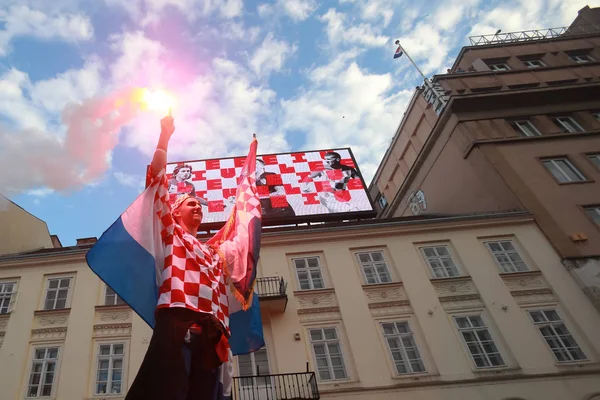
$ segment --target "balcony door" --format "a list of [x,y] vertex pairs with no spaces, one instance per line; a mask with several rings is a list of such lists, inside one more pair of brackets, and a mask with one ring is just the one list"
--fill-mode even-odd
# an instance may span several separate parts
[[260,400],[275,399],[273,391],[273,386],[271,377],[269,376],[270,370],[266,346],[253,353],[237,356],[238,362],[238,370],[240,378],[239,383],[238,392],[240,400]]

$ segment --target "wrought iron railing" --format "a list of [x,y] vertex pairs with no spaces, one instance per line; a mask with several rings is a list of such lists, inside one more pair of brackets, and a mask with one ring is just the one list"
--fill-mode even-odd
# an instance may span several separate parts
[[233,377],[232,395],[234,400],[318,400],[320,397],[316,377],[314,372],[299,373],[274,374],[238,377]]
[[600,33],[600,27],[592,25],[577,25],[579,26],[542,29],[503,33],[499,32],[495,34],[469,36],[471,46],[488,45],[506,43],[510,43],[531,41],[554,38],[565,37],[572,37],[596,33]]
[[287,283],[285,281],[282,277],[265,277],[261,278],[257,278],[255,285],[255,291],[259,296],[260,300],[261,299],[272,297],[282,297],[286,296]]

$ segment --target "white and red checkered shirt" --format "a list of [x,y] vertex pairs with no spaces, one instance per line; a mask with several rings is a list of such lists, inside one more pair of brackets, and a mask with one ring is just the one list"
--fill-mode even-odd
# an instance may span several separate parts
[[[165,259],[159,283],[159,291],[158,308],[179,307],[184,307],[194,311],[212,314],[218,319],[229,332],[229,316],[228,301],[225,283],[225,276],[219,254],[216,250],[202,243],[195,237],[187,232],[174,221],[171,212],[166,174],[164,168],[150,183],[149,188],[155,189],[154,206],[154,212],[157,220],[164,248]],[[232,250],[230,246],[222,246],[221,252],[228,253]],[[227,260],[229,254],[223,254]]]

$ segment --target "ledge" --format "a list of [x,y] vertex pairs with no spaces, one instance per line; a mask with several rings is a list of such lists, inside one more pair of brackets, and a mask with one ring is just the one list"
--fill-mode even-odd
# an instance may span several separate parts
[[440,278],[430,278],[431,283],[442,282],[446,283],[449,282],[467,282],[472,280],[471,276],[458,276],[460,277]]
[[398,287],[402,287],[403,286],[403,282],[399,281],[398,282],[394,282],[375,284],[365,284],[361,285],[363,290],[366,289],[386,289]]
[[44,310],[36,310],[34,311],[34,315],[55,315],[66,314],[70,314],[70,312],[71,308],[64,308],[64,309]]
[[501,278],[517,278],[522,277],[537,276],[541,276],[542,272],[538,270],[535,270],[531,271],[516,272],[506,273],[501,273],[499,274]]
[[131,309],[127,304],[123,304],[121,305],[99,305],[95,306],[95,311],[109,311],[113,310],[117,311],[126,310],[131,310]]
[[319,289],[301,290],[295,291],[292,293],[296,296],[308,295],[323,294],[330,294],[335,293],[335,289],[333,288],[327,288],[323,289]]

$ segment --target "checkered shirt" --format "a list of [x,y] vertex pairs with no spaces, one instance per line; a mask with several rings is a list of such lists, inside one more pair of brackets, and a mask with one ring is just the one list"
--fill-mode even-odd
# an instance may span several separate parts
[[[179,307],[184,307],[197,312],[209,313],[216,317],[229,332],[229,317],[228,302],[225,281],[225,276],[218,252],[204,244],[177,224],[172,217],[167,186],[167,178],[164,169],[152,179],[148,189],[155,189],[154,206],[154,211],[164,247],[165,258],[159,284],[159,291],[158,308]],[[224,246],[223,251],[229,252],[229,246]]]

